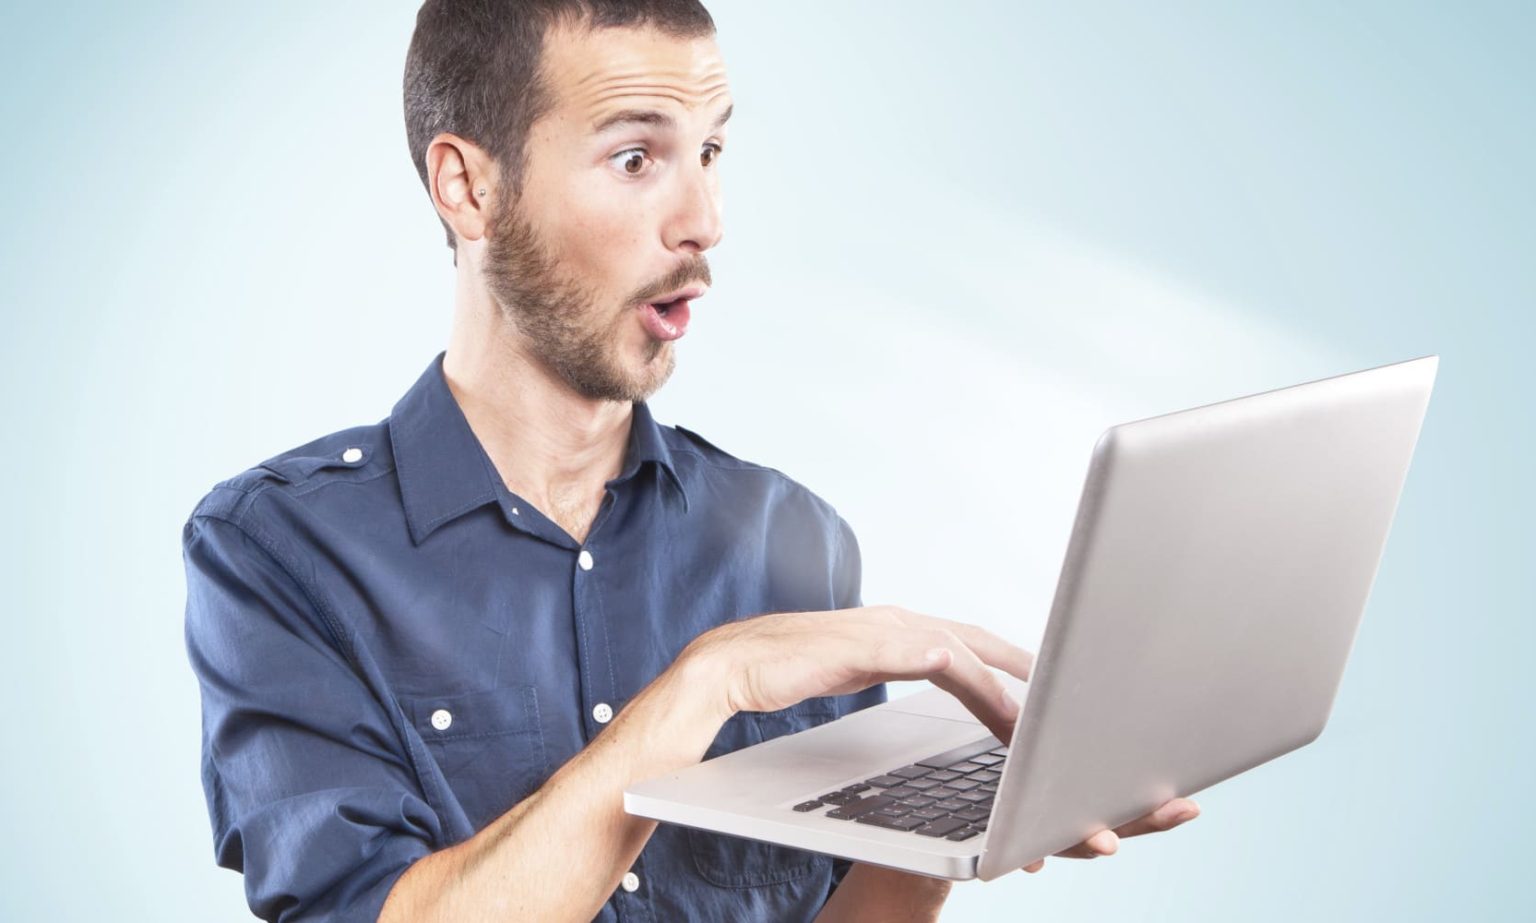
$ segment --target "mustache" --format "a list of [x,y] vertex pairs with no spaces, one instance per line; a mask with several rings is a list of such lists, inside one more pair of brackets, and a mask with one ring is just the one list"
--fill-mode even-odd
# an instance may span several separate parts
[[644,289],[631,302],[638,304],[650,303],[654,299],[696,282],[712,286],[712,278],[707,259],[702,254],[698,254],[678,266],[654,284]]

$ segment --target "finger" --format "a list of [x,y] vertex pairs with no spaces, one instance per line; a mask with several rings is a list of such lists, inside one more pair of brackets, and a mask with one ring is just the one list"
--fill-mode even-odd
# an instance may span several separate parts
[[954,695],[1000,741],[1006,743],[1011,740],[1017,709],[998,676],[981,661],[971,649],[951,633],[943,632],[944,646],[951,653],[951,662],[948,669],[929,678],[932,682]]
[[1088,859],[1096,858],[1102,855],[1113,855],[1118,849],[1119,837],[1114,831],[1107,829],[1097,832],[1077,845],[1054,854],[1062,857]]
[[945,626],[971,648],[984,663],[1003,670],[1022,680],[1028,680],[1034,663],[1034,655],[1029,651],[975,625],[959,622],[948,622]]
[[1115,833],[1121,837],[1137,836],[1149,833],[1169,830],[1196,817],[1200,812],[1199,806],[1191,800],[1182,798],[1174,798],[1164,804],[1151,813],[1115,828]]
[[1020,679],[1027,680],[1031,672],[1035,657],[1031,652],[1008,641],[978,626],[905,610],[897,610],[898,617],[905,623],[948,630],[961,639],[986,664],[1004,670]]
[[1031,873],[1035,873],[1041,870],[1045,862],[1043,858],[1023,867],[1023,871]]

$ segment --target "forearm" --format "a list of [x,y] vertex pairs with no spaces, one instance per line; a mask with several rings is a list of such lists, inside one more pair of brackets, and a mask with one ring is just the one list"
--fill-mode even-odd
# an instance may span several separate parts
[[715,679],[702,662],[685,656],[633,698],[604,731],[533,794],[466,841],[417,861],[396,883],[380,915],[380,921],[537,920],[590,920],[598,913],[655,829],[656,823],[624,813],[621,792],[631,782],[672,771],[699,761],[726,717]]
[[952,883],[946,880],[920,876],[862,863],[854,863],[817,918],[815,923],[930,923],[937,920]]

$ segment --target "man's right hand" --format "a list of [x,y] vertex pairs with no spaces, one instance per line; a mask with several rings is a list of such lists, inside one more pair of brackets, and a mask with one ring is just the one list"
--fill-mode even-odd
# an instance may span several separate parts
[[1000,741],[1009,742],[1019,708],[988,664],[1027,681],[1034,660],[1032,653],[974,625],[937,618],[887,605],[835,611],[779,613],[731,622],[706,631],[689,644],[681,656],[707,664],[719,679],[720,708],[725,718],[740,711],[775,711],[812,697],[852,693],[884,681],[926,679],[956,696]]

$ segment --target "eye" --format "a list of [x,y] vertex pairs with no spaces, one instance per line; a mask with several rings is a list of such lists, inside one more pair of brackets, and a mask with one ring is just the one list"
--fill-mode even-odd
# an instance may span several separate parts
[[644,168],[647,159],[646,152],[643,148],[633,148],[618,153],[610,157],[610,162],[619,164],[626,174],[633,176],[639,176]]
[[723,146],[716,143],[711,142],[705,144],[704,149],[701,153],[701,163],[705,166],[710,166],[723,152]]

